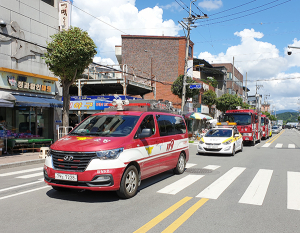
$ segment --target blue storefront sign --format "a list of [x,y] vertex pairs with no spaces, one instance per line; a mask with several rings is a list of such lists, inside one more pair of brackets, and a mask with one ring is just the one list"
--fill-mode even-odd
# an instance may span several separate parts
[[[71,96],[70,99],[70,110],[104,110],[104,109],[109,107],[108,104],[109,104],[116,98],[113,96]],[[123,95],[119,95],[119,96],[122,100],[129,99],[127,100],[142,99]]]

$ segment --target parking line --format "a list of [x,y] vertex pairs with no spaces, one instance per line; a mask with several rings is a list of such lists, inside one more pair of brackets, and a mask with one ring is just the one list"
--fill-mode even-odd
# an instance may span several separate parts
[[18,171],[6,173],[0,174],[0,177],[8,176],[13,175],[25,173],[28,173],[29,172],[41,170],[42,172],[43,168],[44,167],[40,167],[38,168],[30,169]]
[[202,206],[210,199],[203,198],[200,200],[195,204],[191,207],[183,214],[176,220],[163,231],[161,232],[164,233],[169,233],[173,232],[177,229],[189,218]]
[[25,179],[39,176],[43,176],[43,172],[38,172],[40,173],[35,173],[22,176],[16,177],[17,178]]
[[163,212],[153,219],[137,230],[133,233],[143,233],[148,231],[159,223],[171,214],[176,210],[187,202],[193,198],[191,197],[185,197]]
[[43,179],[33,182],[27,183],[20,185],[10,187],[2,189],[0,189],[0,192],[8,191],[9,190],[18,188],[34,184],[39,183],[45,181]]

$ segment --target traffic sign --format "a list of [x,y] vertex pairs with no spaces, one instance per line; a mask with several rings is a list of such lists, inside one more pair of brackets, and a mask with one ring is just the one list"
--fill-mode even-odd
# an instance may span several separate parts
[[190,85],[189,88],[192,89],[201,89],[202,87],[202,85],[200,84],[196,84],[194,85]]

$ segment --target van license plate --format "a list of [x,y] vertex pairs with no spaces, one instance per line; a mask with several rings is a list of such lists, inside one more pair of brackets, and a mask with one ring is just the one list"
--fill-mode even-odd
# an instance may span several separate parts
[[73,181],[77,181],[77,175],[69,174],[55,173],[55,179],[62,180]]

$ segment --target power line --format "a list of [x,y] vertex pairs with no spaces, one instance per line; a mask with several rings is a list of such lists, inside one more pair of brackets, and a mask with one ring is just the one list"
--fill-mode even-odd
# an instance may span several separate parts
[[255,0],[248,2],[244,4],[242,4],[238,6],[225,10],[218,12],[214,14],[210,15],[211,16],[223,13],[224,12],[232,10],[240,7],[251,3],[257,1]]
[[266,10],[269,10],[270,9],[286,3],[291,1],[292,0],[288,0],[286,1],[281,3],[267,8],[251,13],[250,13],[246,15],[241,16],[230,19],[217,22],[211,23],[200,25],[198,26],[206,26],[210,25],[217,24],[230,21],[241,18],[246,17],[250,15],[256,14]]
[[79,10],[87,14],[103,23],[121,32],[127,35],[131,35],[111,25],[100,19],[85,11],[78,7],[73,4],[71,5],[73,6]]

